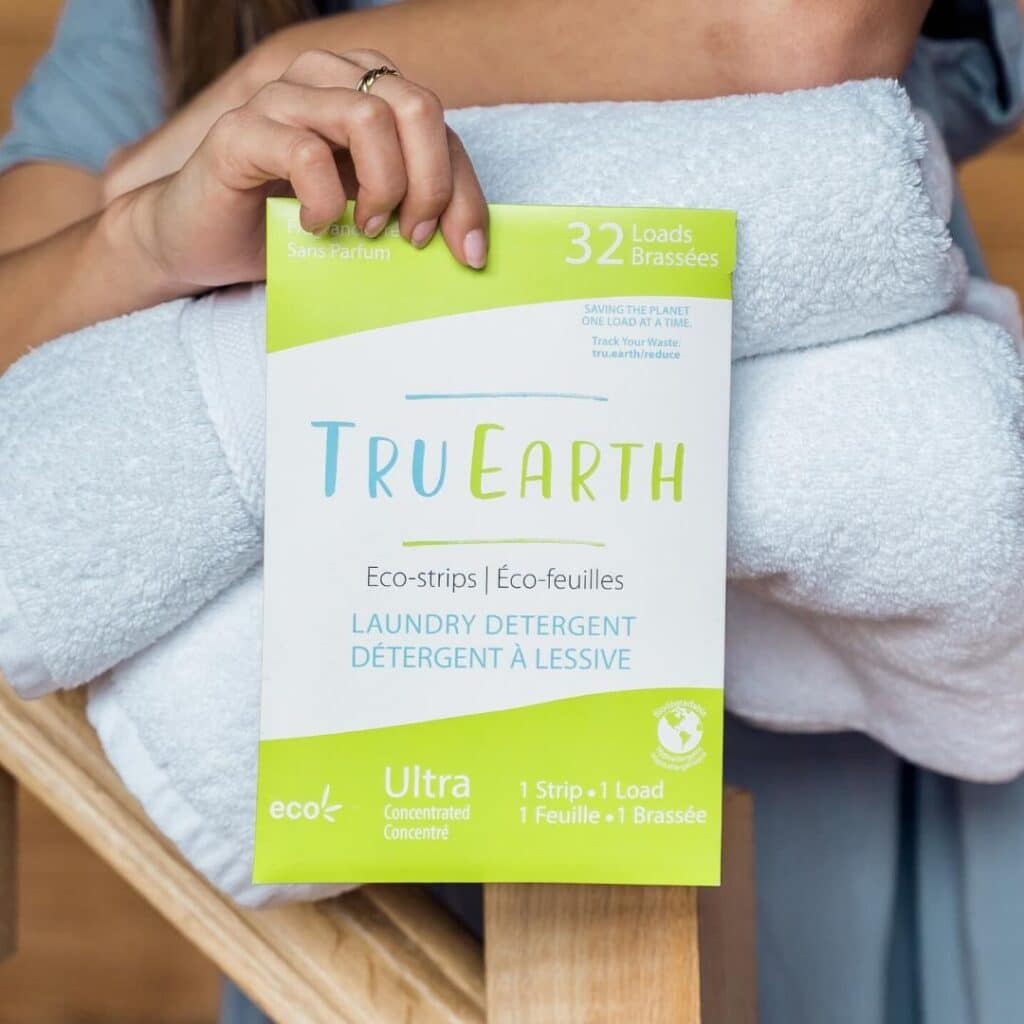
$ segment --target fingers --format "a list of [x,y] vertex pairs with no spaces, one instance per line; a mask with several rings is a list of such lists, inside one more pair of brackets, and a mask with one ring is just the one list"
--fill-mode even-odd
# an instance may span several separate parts
[[344,214],[347,198],[336,168],[333,151],[327,141],[317,132],[287,124],[244,107],[221,116],[196,154],[212,170],[214,178],[229,189],[246,192],[278,180],[289,181],[301,204],[300,221],[305,230],[315,233]]
[[355,50],[341,57],[322,51],[310,51],[299,56],[281,79],[264,86],[247,105],[220,118],[203,147],[233,188],[254,188],[280,178],[289,181],[302,204],[301,223],[306,230],[320,231],[344,212],[346,193],[335,162],[335,151],[346,151],[356,175],[355,222],[370,237],[380,233],[396,210],[401,234],[418,248],[428,244],[440,224],[445,241],[457,259],[470,267],[483,268],[487,255],[487,209],[477,178],[461,142],[446,126],[441,101],[427,89],[395,75],[378,78],[370,95],[354,89],[365,71],[392,63],[374,50]]
[[[419,248],[431,241],[440,221],[447,244],[458,260],[477,269],[485,266],[488,240],[486,204],[470,161],[457,137],[446,128],[442,103],[429,89],[398,76],[381,77],[374,83],[371,95],[355,93],[354,88],[365,71],[382,66],[396,67],[393,61],[377,50],[359,49],[336,56],[325,51],[310,51],[297,58],[284,77],[287,81],[323,89],[346,88],[362,102],[378,101],[377,115],[383,116],[378,103],[383,100],[390,112],[401,152],[406,191],[385,210],[393,194],[378,184],[386,178],[390,188],[396,187],[397,174],[389,177],[381,173],[380,162],[370,158],[374,140],[383,137],[379,134],[364,140],[366,144],[357,149],[355,136],[349,147],[357,181],[356,223],[371,236],[382,230],[392,209],[398,208],[400,233]],[[389,163],[393,158],[390,150],[382,160]]]
[[482,269],[486,264],[489,238],[488,229],[488,209],[478,180],[469,158],[458,136],[448,128],[448,146],[451,157],[453,176],[452,198],[440,218],[441,231],[449,248],[458,260],[475,269]]
[[403,237],[421,248],[432,238],[441,216],[453,198],[453,169],[442,105],[437,97],[428,90],[396,76],[389,76],[376,81],[373,94],[386,102],[392,112],[406,169],[407,189],[399,208],[399,228]]
[[365,96],[347,88],[311,87],[281,80],[264,87],[249,105],[255,110],[280,122],[321,134],[333,147],[347,149],[357,172],[355,223],[369,236],[377,235],[384,228],[391,214],[407,193],[407,169],[394,118],[386,102],[378,97]]

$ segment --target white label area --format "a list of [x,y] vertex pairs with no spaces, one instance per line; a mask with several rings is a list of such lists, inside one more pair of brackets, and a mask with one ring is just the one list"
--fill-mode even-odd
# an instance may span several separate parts
[[267,739],[337,733],[515,707],[589,693],[655,687],[720,687],[722,682],[731,303],[720,299],[622,297],[515,306],[371,330],[275,352],[268,357],[268,461],[262,738]]

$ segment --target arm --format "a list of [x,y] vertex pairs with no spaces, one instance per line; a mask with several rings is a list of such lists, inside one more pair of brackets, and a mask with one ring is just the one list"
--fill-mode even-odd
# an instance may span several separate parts
[[262,43],[115,167],[105,183],[110,196],[176,169],[222,112],[242,103],[265,82],[277,76],[300,51],[372,46],[391,54],[404,73],[435,91],[447,107],[522,102],[704,98],[735,93],[777,91],[831,84],[848,79],[899,76],[906,65],[931,0],[717,0],[656,0],[632,8],[626,0],[408,0],[399,4],[347,13],[291,26]]
[[0,324],[0,372],[28,346],[71,327],[83,326],[82,315],[110,308],[111,296],[134,286],[130,273],[112,288],[109,276],[118,268],[117,254],[102,252],[100,242],[113,240],[106,227],[94,237],[83,227],[63,233],[71,225],[96,216],[102,207],[102,168],[112,152],[153,130],[164,118],[156,36],[146,0],[109,0],[100,6],[87,0],[65,0],[54,37],[15,98],[12,109],[13,128],[0,140]]
[[[354,88],[366,71],[388,60],[379,52],[353,51],[340,57],[320,50],[302,53],[280,78],[266,84],[249,102],[222,115],[181,169],[113,200],[101,210],[48,237],[0,256],[0,372],[26,348],[77,328],[164,301],[221,286],[263,279],[264,201],[285,183],[301,202],[300,223],[308,231],[321,232],[344,213],[349,196],[355,199],[354,223],[370,238],[382,232],[396,210],[399,230],[410,243],[421,248],[438,232],[458,260],[480,269],[486,260],[486,207],[467,155],[444,121],[443,107],[431,93],[405,78],[388,76],[367,95]],[[7,195],[26,185],[24,175],[5,180]],[[88,185],[81,181],[83,203],[88,203]]]
[[[903,0],[896,6],[881,0],[781,0],[724,0],[711,6],[700,0],[662,0],[629,12],[620,0],[521,0],[410,0],[403,4],[341,15],[295,26],[266,41],[143,146],[107,182],[114,195],[179,170],[224,112],[246,103],[260,86],[278,77],[298,53],[312,46],[339,50],[362,44],[386,46],[411,80],[423,79],[450,105],[518,101],[699,97],[741,91],[786,89],[901,71],[928,4],[923,0]],[[152,239],[140,244],[134,217],[125,214],[140,204],[129,196],[58,234],[0,258],[0,372],[27,347],[77,327],[196,290],[201,284],[163,273],[152,257]],[[0,180],[0,214],[21,204],[30,179],[12,185],[9,175]],[[85,196],[64,215],[84,215],[95,198]],[[24,238],[38,237],[43,222],[25,229]],[[46,206],[48,197],[35,193],[32,207]],[[230,277],[203,281],[204,286],[227,283]],[[452,241],[454,251],[465,259],[460,241]]]
[[62,164],[41,163],[16,166],[0,176],[0,256],[45,238],[73,223],[98,211],[102,204],[102,190],[99,176],[82,169]]
[[[127,196],[101,211],[79,220],[34,243],[0,255],[0,322],[4,324],[0,337],[0,374],[29,348],[67,332],[175,297],[181,291],[162,279],[150,256],[139,245],[128,214],[133,201]],[[6,180],[0,180],[0,209],[15,190]],[[93,196],[98,196],[99,184],[93,179]],[[30,235],[37,225],[29,224],[24,229]],[[22,184],[28,185],[32,178],[24,175]],[[82,209],[89,200],[82,195]],[[4,232],[5,243],[12,233]]]
[[0,175],[0,321],[5,325],[0,335],[0,373],[31,346],[66,332],[134,308],[156,303],[169,296],[155,287],[126,229],[127,224],[116,204],[100,214],[102,196],[99,176],[61,164],[24,164]]
[[129,308],[156,303],[167,296],[145,272],[146,264],[134,245],[120,210],[114,205],[101,215],[101,184],[98,176],[70,165],[41,163],[19,165],[0,176],[0,305],[0,316],[5,327],[0,334],[0,373],[33,344],[125,311],[125,282],[130,282]]
[[375,46],[386,51],[415,79],[435,90],[448,107],[519,102],[704,98],[735,93],[777,91],[832,84],[848,79],[900,75],[907,62],[931,0],[727,0],[660,0],[633,6],[625,0],[520,0],[498,4],[490,0],[408,0],[403,4],[359,11],[290,27],[256,51],[256,74],[271,75],[299,49]]
[[172,297],[171,290],[160,284],[145,254],[140,251],[124,212],[127,202],[121,201],[101,211],[102,190],[99,176],[67,165],[42,163],[19,165],[0,176],[0,323],[0,373],[31,346],[83,326]]

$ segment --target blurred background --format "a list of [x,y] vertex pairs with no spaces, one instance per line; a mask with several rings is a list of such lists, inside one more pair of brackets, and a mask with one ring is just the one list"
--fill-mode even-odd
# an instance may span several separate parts
[[[0,969],[0,1024],[197,1024],[215,1021],[218,983],[215,969],[80,841],[32,798],[22,792],[19,808],[20,848],[20,951]],[[964,168],[960,179],[994,279],[1024,292],[1024,206],[1019,198],[1024,176],[1024,130]],[[48,43],[61,5],[59,0],[0,0],[0,132],[6,131],[10,99]]]

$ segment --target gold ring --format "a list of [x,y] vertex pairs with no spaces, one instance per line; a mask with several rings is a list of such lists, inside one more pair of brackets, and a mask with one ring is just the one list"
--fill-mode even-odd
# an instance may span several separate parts
[[357,91],[365,94],[369,94],[372,87],[379,78],[387,76],[400,76],[400,73],[394,68],[387,66],[381,66],[366,71],[361,77],[355,87]]

